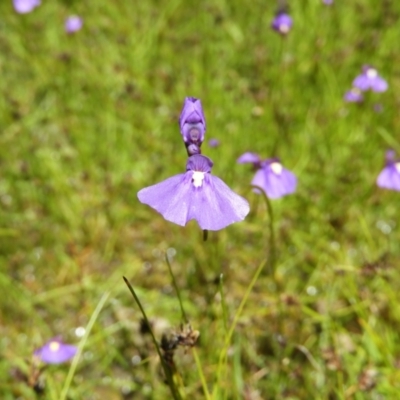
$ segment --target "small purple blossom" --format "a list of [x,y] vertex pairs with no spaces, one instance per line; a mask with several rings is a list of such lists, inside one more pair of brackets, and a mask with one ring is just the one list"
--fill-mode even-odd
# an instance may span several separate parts
[[237,161],[239,163],[252,163],[257,167],[261,161],[260,157],[255,153],[250,152],[246,152],[239,157]]
[[[254,186],[261,188],[269,198],[276,199],[295,192],[297,185],[297,178],[292,172],[284,168],[278,158],[274,158],[263,160],[261,160],[257,154],[248,152],[238,158],[237,163],[252,163],[257,170],[255,175],[251,183]],[[255,187],[255,192],[259,192],[258,191]]]
[[363,101],[364,98],[363,97],[361,90],[355,87],[350,90],[346,92],[344,96],[344,100],[348,102],[354,102],[358,103]]
[[379,187],[396,191],[400,191],[400,160],[396,160],[395,156],[395,152],[392,150],[387,151],[385,156],[386,164],[384,168],[379,175],[376,182]]
[[16,12],[22,14],[30,13],[33,9],[41,4],[41,0],[13,0],[13,5]]
[[78,31],[82,28],[83,24],[83,22],[82,18],[76,15],[74,15],[67,17],[67,19],[65,21],[65,31],[70,34]]
[[293,21],[291,17],[287,14],[283,12],[279,12],[274,18],[271,24],[272,29],[283,35],[285,35],[291,30],[293,23]]
[[53,338],[42,347],[38,349],[34,352],[34,355],[40,358],[44,362],[50,364],[57,364],[65,362],[69,360],[74,357],[77,351],[77,347],[76,346],[63,343],[59,338]]
[[220,145],[220,141],[218,139],[212,138],[208,141],[208,145],[213,148],[218,147]]
[[383,92],[387,90],[388,86],[387,82],[378,74],[377,70],[367,65],[362,68],[363,72],[355,78],[352,85],[362,91],[366,91],[370,89],[375,92]]
[[326,5],[332,5],[334,2],[334,0],[322,0],[322,2]]
[[189,155],[199,154],[201,145],[204,140],[204,137],[206,129],[206,124],[201,102],[199,99],[192,97],[186,97],[184,103],[182,111],[179,119],[179,123],[182,136]]
[[165,219],[178,225],[185,226],[187,222],[193,219],[197,221],[202,230],[219,230],[235,222],[242,221],[249,212],[249,205],[246,200],[234,192],[219,178],[210,174],[213,164],[209,158],[199,154],[195,154],[188,158],[185,173],[174,176],[152,186],[143,189],[138,192],[138,197],[141,202],[150,206],[160,213]]

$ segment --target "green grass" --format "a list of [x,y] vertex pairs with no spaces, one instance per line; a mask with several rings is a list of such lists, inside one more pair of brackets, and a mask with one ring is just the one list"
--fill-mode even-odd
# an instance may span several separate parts
[[[400,388],[400,344],[398,337],[400,290],[399,193],[381,190],[374,185],[388,147],[400,151],[398,47],[400,3],[360,0],[325,6],[318,0],[291,2],[294,27],[285,39],[269,28],[276,6],[262,2],[222,1],[114,2],[99,0],[93,3],[68,0],[44,3],[28,15],[16,15],[10,1],[0,3],[0,129],[0,399],[36,399],[34,391],[15,376],[16,369],[29,371],[32,351],[56,335],[81,347],[81,357],[73,364],[46,367],[42,377],[46,387],[42,399],[162,399],[171,398],[151,336],[140,332],[141,314],[122,278],[126,276],[139,297],[158,340],[168,329],[179,330],[182,312],[165,261],[166,251],[169,255],[186,314],[200,338],[195,355],[191,350],[176,353],[179,393],[188,399],[206,399],[205,385],[210,399],[396,399]],[[207,121],[207,139],[216,138],[222,143],[215,149],[203,144],[203,153],[214,161],[213,173],[250,201],[251,211],[245,221],[210,234],[207,243],[193,220],[184,228],[172,224],[136,199],[138,190],[185,170],[186,156],[177,121],[185,95],[201,98]],[[252,171],[235,161],[245,151],[255,151],[265,158],[276,155],[299,177],[298,193],[273,202],[277,254],[275,274],[263,268],[239,315],[240,305],[258,268],[270,255],[269,217],[264,200],[251,192]],[[363,105],[343,103],[343,95],[364,64],[373,64],[390,85],[386,94],[369,93]],[[84,28],[73,36],[63,33],[64,18],[73,13],[84,17]],[[76,336],[75,329],[94,324],[84,339]],[[378,114],[372,107],[379,102],[384,110]]]

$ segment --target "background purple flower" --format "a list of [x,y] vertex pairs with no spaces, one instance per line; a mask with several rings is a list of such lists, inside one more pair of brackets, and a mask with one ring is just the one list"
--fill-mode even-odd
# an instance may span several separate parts
[[259,164],[261,161],[260,157],[255,153],[249,152],[242,154],[237,160],[238,163],[248,163]]
[[363,97],[361,90],[357,88],[352,88],[352,89],[346,92],[344,96],[344,100],[348,102],[362,102],[364,98]]
[[213,148],[218,147],[220,145],[220,141],[218,139],[212,138],[208,141],[208,145]]
[[67,17],[67,19],[65,21],[65,31],[68,33],[73,33],[78,31],[82,28],[83,24],[83,22],[82,18],[76,15],[74,15]]
[[[260,187],[266,194],[269,198],[274,199],[279,198],[292,193],[295,192],[297,185],[297,178],[292,172],[284,168],[278,159],[274,158],[261,161],[259,156],[255,153],[247,152],[238,158],[237,163],[252,163],[257,169],[256,173],[251,183],[254,186]],[[257,188],[254,192],[259,192]]]
[[16,12],[23,14],[33,11],[33,9],[41,4],[41,0],[13,0],[13,5]]
[[212,161],[207,157],[198,154],[189,157],[186,167],[186,173],[177,175],[155,185],[143,189],[138,192],[138,197],[141,202],[150,206],[160,213],[167,220],[182,226],[192,219],[196,220],[202,230],[219,230],[235,222],[243,220],[249,211],[249,204],[245,199],[235,193],[218,177],[211,175]]
[[362,91],[366,91],[370,89],[375,92],[383,92],[387,90],[388,86],[387,82],[383,78],[379,76],[377,70],[369,66],[364,66],[363,71],[360,75],[355,78],[353,82],[353,86],[361,90]]
[[269,198],[276,199],[295,192],[297,185],[297,178],[292,172],[284,168],[280,162],[276,159],[271,159],[263,162],[261,168],[256,173],[251,183],[252,185],[261,187]]
[[274,18],[271,24],[272,29],[273,29],[281,34],[285,35],[286,34],[291,30],[293,23],[292,19],[288,14],[284,13],[278,13]]
[[50,364],[57,364],[65,362],[69,360],[74,357],[77,351],[77,347],[75,346],[63,343],[59,338],[53,338],[42,347],[38,349],[34,352],[34,355],[40,358],[44,362]]
[[182,111],[180,116],[179,123],[182,136],[187,147],[190,144],[194,144],[200,147],[202,142],[203,142],[206,128],[206,124],[201,102],[200,100],[192,97],[186,97],[184,103]]
[[395,153],[392,149],[386,152],[386,164],[384,168],[379,175],[376,182],[379,187],[397,191],[400,191],[400,160],[396,161],[395,157]]

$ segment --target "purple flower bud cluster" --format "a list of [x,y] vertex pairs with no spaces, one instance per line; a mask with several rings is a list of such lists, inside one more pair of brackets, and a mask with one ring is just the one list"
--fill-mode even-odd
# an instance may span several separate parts
[[385,79],[381,77],[376,69],[368,65],[364,65],[362,69],[362,73],[356,77],[353,81],[352,85],[352,89],[347,92],[344,96],[344,100],[348,102],[363,102],[363,97],[362,93],[370,90],[374,92],[383,92],[388,89],[388,85]]
[[219,178],[211,174],[213,163],[208,157],[201,155],[201,146],[205,138],[206,124],[201,102],[198,98],[186,97],[179,120],[180,130],[188,156],[185,173],[176,175],[152,186],[144,188],[137,193],[139,201],[150,206],[161,214],[165,219],[178,225],[185,226],[188,221],[193,220],[197,221],[202,230],[219,230],[235,222],[242,221],[249,212],[249,205],[246,200],[234,192]]
[[201,145],[204,140],[206,128],[206,124],[201,102],[200,100],[192,97],[186,97],[184,103],[180,118],[179,119],[180,130],[189,156],[196,154],[201,154]]

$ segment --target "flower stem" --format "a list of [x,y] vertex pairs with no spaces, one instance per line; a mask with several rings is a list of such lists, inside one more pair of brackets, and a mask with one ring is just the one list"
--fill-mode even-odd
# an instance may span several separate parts
[[139,308],[142,314],[144,320],[148,328],[160,359],[162,367],[164,371],[167,381],[169,387],[171,391],[172,396],[174,400],[182,400],[182,397],[177,388],[174,381],[172,372],[166,363],[163,357],[158,343],[151,328],[151,326],[144,309],[140,301],[133,288],[130,284],[127,278],[123,277],[124,280],[127,286]]
[[65,400],[72,382],[73,377],[76,371],[77,367],[82,355],[84,347],[85,346],[90,333],[98,317],[110,294],[110,292],[105,292],[102,296],[93,313],[86,327],[84,336],[79,344],[77,353],[74,358],[69,369],[68,374],[61,392],[59,399],[61,400]]
[[268,266],[272,276],[275,280],[276,258],[276,243],[275,238],[274,219],[274,215],[271,201],[267,196],[262,188],[254,185],[253,187],[259,190],[263,197],[266,204],[269,217],[269,254],[267,254]]
[[[192,353],[195,361],[199,376],[203,389],[206,400],[211,400],[211,398],[208,390],[206,381],[203,372],[202,364],[195,348],[192,348]],[[189,322],[187,315],[184,309],[183,304],[178,286],[174,275],[172,269],[168,254],[165,255],[165,256],[168,267],[175,290],[176,291],[181,310],[182,319],[187,325]]]
[[178,288],[176,280],[172,270],[171,264],[169,258],[167,254],[165,256],[166,261],[169,271],[172,281],[175,291],[176,291],[180,307],[181,310],[182,320],[187,324],[189,321],[185,312],[182,301],[179,288]]

